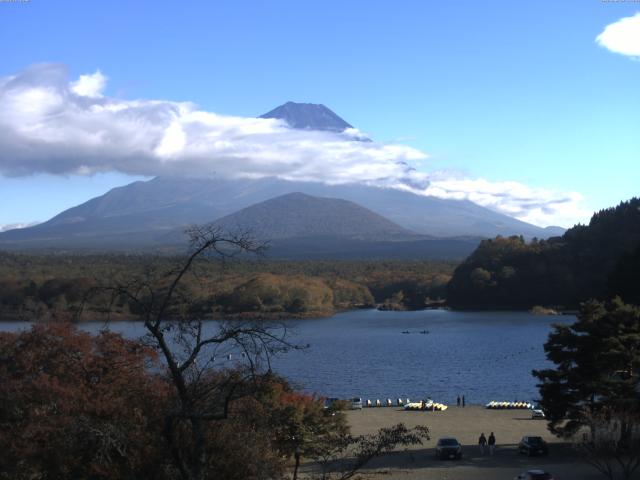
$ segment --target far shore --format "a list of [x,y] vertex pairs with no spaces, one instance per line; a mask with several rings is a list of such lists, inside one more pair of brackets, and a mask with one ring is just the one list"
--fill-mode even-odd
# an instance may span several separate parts
[[[250,320],[281,321],[292,320],[311,320],[327,318],[344,313],[373,310],[389,312],[413,312],[439,310],[444,310],[463,313],[484,312],[504,312],[527,313],[542,316],[557,316],[576,315],[578,311],[570,310],[554,310],[543,313],[532,309],[502,308],[452,308],[446,305],[425,307],[420,309],[399,309],[381,308],[381,305],[338,309],[331,311],[316,311],[296,313],[282,312],[245,312],[222,315],[207,315],[199,319],[205,321]],[[59,322],[83,323],[94,322],[131,322],[144,321],[139,317],[113,313],[109,318],[103,314],[84,313],[82,319],[76,320],[71,314],[57,318],[44,318],[33,320],[26,319],[24,314],[0,313],[0,323],[7,322],[27,322],[36,323]]]

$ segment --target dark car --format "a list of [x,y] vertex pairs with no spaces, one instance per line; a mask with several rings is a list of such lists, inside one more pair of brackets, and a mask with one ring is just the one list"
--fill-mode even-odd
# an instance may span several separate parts
[[523,473],[514,478],[514,480],[554,480],[554,477],[549,473],[542,470],[530,470]]
[[530,456],[539,455],[548,455],[548,445],[541,437],[537,436],[524,436],[518,445],[518,452],[526,454]]
[[460,459],[462,456],[462,446],[455,438],[451,438],[440,438],[437,443],[436,448],[436,457],[442,459]]

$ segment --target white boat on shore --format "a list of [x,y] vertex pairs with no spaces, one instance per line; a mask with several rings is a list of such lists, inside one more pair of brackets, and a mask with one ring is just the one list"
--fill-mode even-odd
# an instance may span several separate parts
[[431,401],[433,400],[429,400],[424,402],[415,402],[409,403],[404,406],[404,410],[417,411],[443,411],[447,410],[448,406],[444,404]]
[[495,401],[491,401],[484,406],[488,409],[531,409],[535,406],[532,403],[515,401],[513,402]]

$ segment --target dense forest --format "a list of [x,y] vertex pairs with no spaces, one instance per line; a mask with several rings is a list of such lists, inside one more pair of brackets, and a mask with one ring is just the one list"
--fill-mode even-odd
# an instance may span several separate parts
[[[305,317],[329,315],[341,310],[377,306],[392,309],[422,309],[431,301],[441,299],[455,266],[454,262],[418,261],[268,261],[259,259],[254,261],[241,260],[225,263],[199,260],[185,280],[182,293],[192,299],[191,306],[201,318],[243,316],[294,316]],[[100,291],[102,287],[124,282],[159,282],[180,263],[182,257],[135,255],[28,255],[0,253],[0,319],[46,319],[69,320],[77,318],[82,308],[82,319],[97,319],[108,312],[111,318],[134,318],[140,313],[124,298],[113,298]]]
[[522,237],[501,237],[483,241],[472,255],[458,267],[448,285],[446,294],[448,303],[456,308],[530,308],[536,305],[560,308],[576,308],[580,302],[593,298],[604,299],[619,295],[626,301],[632,303],[640,303],[640,199],[634,198],[615,207],[596,212],[591,219],[589,225],[578,225],[570,229],[561,237],[526,242]]
[[[199,259],[182,286],[182,294],[191,298],[190,306],[201,318],[261,316],[275,318],[286,316],[307,317],[329,315],[341,310],[376,306],[385,309],[420,309],[444,299],[454,308],[531,308],[537,305],[572,310],[589,298],[606,299],[618,295],[627,302],[640,304],[640,199],[634,198],[615,207],[594,213],[589,225],[577,225],[560,237],[527,241],[522,237],[500,237],[482,242],[473,254],[457,267],[454,261],[281,261],[258,259],[251,261],[245,259],[224,263]],[[161,284],[165,275],[172,272],[183,257],[139,255],[32,255],[0,253],[0,319],[63,319],[91,319],[100,318],[107,311],[112,318],[134,318],[140,314],[125,298],[113,298],[100,292],[101,287],[127,282]]]

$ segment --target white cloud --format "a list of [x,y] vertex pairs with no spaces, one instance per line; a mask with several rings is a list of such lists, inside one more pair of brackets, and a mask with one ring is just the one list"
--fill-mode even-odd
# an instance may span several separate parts
[[154,175],[171,174],[246,176],[276,176],[300,180],[323,180],[334,184],[353,180],[354,171],[362,174],[361,181],[373,181],[381,178],[402,175],[408,166],[396,162],[427,157],[421,152],[408,146],[356,141],[361,135],[353,132],[344,135],[340,133],[294,130],[280,120],[224,116],[200,110],[191,103],[151,100],[123,100],[97,96],[98,88],[78,88],[81,83],[90,84],[88,79],[70,82],[66,79],[66,69],[58,65],[35,65],[0,83],[0,172],[6,175],[21,175],[39,172],[61,174],[115,170],[132,174]]
[[604,30],[596,38],[596,42],[601,46],[613,52],[636,58],[640,58],[640,13],[636,13],[634,16],[626,17],[606,26]]
[[95,73],[80,76],[78,80],[70,84],[71,91],[80,96],[95,97],[101,97],[104,89],[106,87],[107,77],[102,74],[98,69]]
[[10,77],[0,78],[0,174],[14,176],[42,173],[87,175],[105,171],[118,171],[135,175],[184,175],[193,176],[214,175],[255,178],[274,176],[287,180],[306,181],[321,181],[332,184],[358,182],[412,191],[416,193],[447,198],[465,199],[539,225],[559,224],[568,225],[588,217],[580,208],[581,197],[574,193],[564,193],[532,188],[516,182],[495,182],[466,178],[446,172],[419,172],[411,165],[424,165],[426,154],[410,146],[369,141],[365,134],[355,129],[339,133],[292,129],[281,120],[225,116],[201,110],[191,103],[156,100],[123,100],[102,96],[107,78],[99,71],[70,82],[64,65],[44,64],[30,67]]
[[0,224],[0,232],[4,232],[10,230],[17,229],[21,229],[31,227],[36,225],[41,222],[33,222],[29,223],[16,223],[4,224]]
[[543,226],[555,225],[560,226],[570,226],[580,221],[587,221],[592,213],[582,207],[583,197],[579,193],[573,192],[564,193],[542,188],[533,188],[516,181],[492,182],[482,179],[457,178],[448,171],[443,176],[437,173],[431,174],[429,187],[424,190],[425,194],[443,198],[463,200],[468,200],[527,222]]

